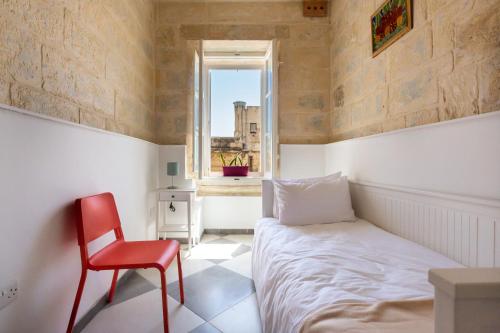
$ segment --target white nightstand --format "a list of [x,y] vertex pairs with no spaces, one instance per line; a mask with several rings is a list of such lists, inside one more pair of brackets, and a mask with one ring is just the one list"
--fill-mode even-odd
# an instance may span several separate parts
[[171,189],[163,188],[158,190],[158,207],[157,211],[156,232],[156,236],[157,240],[160,236],[160,233],[165,232],[160,230],[161,204],[163,202],[187,202],[187,222],[185,226],[184,225],[177,230],[171,230],[174,231],[179,231],[183,232],[187,231],[188,237],[188,254],[190,254],[193,241],[192,225],[193,223],[193,203],[196,197],[196,188],[183,188]]

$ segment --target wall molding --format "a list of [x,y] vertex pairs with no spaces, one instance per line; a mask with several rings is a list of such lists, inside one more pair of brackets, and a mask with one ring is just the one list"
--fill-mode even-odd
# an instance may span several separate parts
[[157,145],[156,143],[145,140],[131,136],[98,128],[93,127],[81,124],[50,116],[20,108],[5,104],[0,103],[0,111],[11,112],[17,113],[26,116],[57,123],[69,126],[83,129],[91,131],[98,133],[110,135],[148,143]]

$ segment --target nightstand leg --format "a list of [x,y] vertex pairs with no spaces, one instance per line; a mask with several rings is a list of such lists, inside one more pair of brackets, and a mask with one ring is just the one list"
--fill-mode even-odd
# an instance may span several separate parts
[[159,230],[160,216],[160,203],[161,203],[158,199],[157,206],[157,212],[156,225],[155,236],[155,240],[159,240],[160,236]]

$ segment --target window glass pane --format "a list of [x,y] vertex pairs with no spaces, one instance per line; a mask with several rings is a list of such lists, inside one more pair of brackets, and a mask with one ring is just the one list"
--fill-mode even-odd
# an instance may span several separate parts
[[272,59],[270,56],[266,61],[266,82],[267,80],[266,87],[266,94],[268,94],[271,92],[272,88]]
[[272,95],[268,95],[266,99],[266,134],[270,134],[272,131]]

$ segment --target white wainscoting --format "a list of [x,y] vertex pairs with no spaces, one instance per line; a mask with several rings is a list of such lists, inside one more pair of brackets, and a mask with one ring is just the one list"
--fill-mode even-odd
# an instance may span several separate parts
[[[158,146],[145,141],[41,116],[6,106],[0,106],[0,285],[16,279],[19,287],[19,295],[16,301],[0,311],[0,331],[12,333],[30,332],[49,333],[65,331],[78,284],[81,270],[80,255],[77,243],[73,205],[75,198],[108,191],[114,193],[126,238],[130,240],[141,240],[146,238],[148,230],[154,230],[156,213],[156,191],[158,180]],[[89,272],[78,317],[87,312],[106,292],[110,285],[112,272]],[[112,238],[105,236],[90,244],[90,251],[96,251]]]
[[262,216],[261,197],[239,196],[208,196],[203,198],[202,221],[204,229],[253,229],[257,220]]
[[325,175],[325,145],[323,144],[304,145],[298,144],[280,144],[280,165],[279,178],[283,179],[298,178],[319,177]]
[[325,145],[325,174],[340,171],[350,178],[353,202],[357,215],[393,233],[439,252],[467,266],[484,267],[500,266],[500,112],[487,114],[407,129]]
[[500,201],[481,199],[471,197],[451,195],[435,192],[420,191],[403,188],[385,186],[376,184],[351,182],[351,194],[356,215],[361,218],[365,219],[390,232],[434,250],[443,254],[466,266],[475,267],[500,267]]
[[500,200],[500,111],[492,113],[406,129],[360,138],[325,145],[325,173],[332,173],[340,170],[352,180],[358,182],[370,182],[424,190]]

